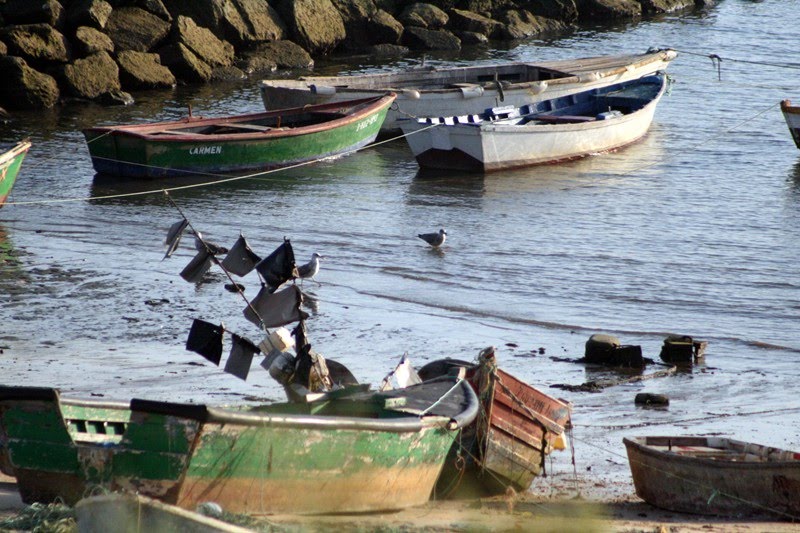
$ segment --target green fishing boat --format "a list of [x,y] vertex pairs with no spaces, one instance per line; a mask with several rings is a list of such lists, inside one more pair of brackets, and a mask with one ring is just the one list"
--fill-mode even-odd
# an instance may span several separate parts
[[27,503],[61,500],[72,505],[99,487],[114,491],[134,492],[188,509],[213,501],[229,512],[255,514],[286,513],[311,514],[397,510],[428,501],[448,453],[461,428],[476,419],[479,400],[467,382],[451,376],[402,389],[383,392],[365,392],[363,386],[338,391],[320,400],[228,409],[196,404],[178,404],[134,399],[127,403],[61,398],[56,388],[0,387],[0,464],[5,472],[16,477],[22,500]]
[[2,207],[10,193],[15,181],[21,165],[24,158],[31,146],[31,142],[23,141],[0,155],[0,207]]
[[214,118],[203,118],[190,115],[179,121],[96,127],[83,130],[96,173],[100,175],[139,178],[158,178],[205,174],[211,175],[261,171],[289,166],[353,152],[373,142],[377,136],[389,107],[396,100],[393,92],[376,97],[251,114]]

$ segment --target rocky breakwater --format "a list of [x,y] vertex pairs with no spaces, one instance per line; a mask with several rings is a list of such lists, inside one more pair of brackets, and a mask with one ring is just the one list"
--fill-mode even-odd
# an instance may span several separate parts
[[516,40],[547,32],[559,32],[584,21],[620,18],[633,19],[660,13],[711,5],[716,0],[431,0],[428,4],[397,0],[60,0],[0,0],[0,106],[8,110],[49,108],[72,100],[91,100],[112,104],[133,103],[132,91],[173,87],[179,83],[199,83],[261,75],[280,69],[313,68],[313,57],[336,53],[366,53],[385,56],[403,55],[412,50],[458,50],[463,46],[498,40]]

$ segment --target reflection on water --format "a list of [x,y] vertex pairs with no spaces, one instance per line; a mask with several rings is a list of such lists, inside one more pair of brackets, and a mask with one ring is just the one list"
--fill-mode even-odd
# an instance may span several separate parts
[[799,159],[792,167],[787,180],[791,183],[793,190],[795,194],[800,195],[800,159]]

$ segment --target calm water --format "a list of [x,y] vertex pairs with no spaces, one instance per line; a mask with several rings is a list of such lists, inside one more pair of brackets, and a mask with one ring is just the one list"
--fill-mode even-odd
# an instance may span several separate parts
[[[418,364],[446,356],[471,359],[486,345],[500,346],[501,363],[510,372],[574,403],[576,459],[582,477],[621,480],[625,492],[628,473],[621,437],[642,434],[723,434],[776,446],[800,448],[800,339],[797,332],[800,319],[800,152],[793,145],[777,104],[785,97],[800,101],[799,32],[793,24],[800,2],[727,0],[706,13],[672,15],[644,23],[584,30],[564,38],[520,43],[508,48],[473,51],[461,58],[427,58],[447,64],[479,61],[556,59],[611,53],[641,52],[652,46],[676,48],[681,54],[668,68],[675,84],[659,105],[650,134],[634,147],[572,163],[484,176],[420,172],[402,139],[343,158],[248,180],[171,193],[194,225],[219,244],[232,245],[241,230],[262,257],[289,237],[300,262],[316,251],[326,256],[317,284],[305,282],[310,308],[309,334],[316,351],[346,363],[361,381],[378,382],[405,352]],[[159,194],[106,199],[101,196],[172,186],[168,183],[122,185],[96,182],[80,129],[90,125],[181,118],[190,104],[195,114],[218,115],[262,110],[255,79],[242,85],[195,88],[139,95],[133,108],[71,107],[60,112],[29,114],[0,129],[0,142],[28,136],[34,142],[8,206],[0,211],[0,311],[3,383],[57,386],[67,393],[216,402],[282,398],[282,393],[256,364],[247,383],[229,376],[183,348],[192,318],[224,322],[229,330],[260,341],[258,331],[242,318],[243,301],[223,289],[224,277],[215,271],[210,282],[195,288],[177,275],[194,254],[189,238],[172,258],[163,261],[165,229],[180,216]],[[599,375],[581,366],[552,358],[581,358],[586,339],[596,331],[617,335],[624,344],[639,344],[655,360],[666,333],[688,334],[709,341],[706,363],[691,372],[608,389],[601,394],[565,392],[549,385],[582,383]],[[636,409],[632,398],[641,391],[670,394],[669,410]],[[318,72],[356,71],[403,66],[339,61],[319,65]],[[415,234],[447,227],[449,241],[442,251],[429,250]],[[568,454],[553,455],[553,472],[571,475]],[[255,275],[243,279],[250,297],[258,290]],[[721,81],[709,54],[723,56]]]

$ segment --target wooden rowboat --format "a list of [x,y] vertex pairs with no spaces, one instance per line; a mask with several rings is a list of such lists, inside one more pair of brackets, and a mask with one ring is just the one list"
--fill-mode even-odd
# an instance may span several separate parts
[[793,106],[790,100],[786,99],[786,100],[781,101],[781,110],[789,130],[797,147],[800,148],[800,106]]
[[426,380],[436,376],[450,373],[455,368],[465,368],[468,380],[477,393],[481,408],[475,423],[465,428],[453,449],[437,486],[437,497],[468,497],[505,494],[509,488],[519,491],[527,490],[535,477],[542,472],[545,458],[553,449],[562,447],[570,420],[572,407],[569,403],[546,394],[497,367],[493,349],[481,351],[478,364],[450,359],[435,361],[423,366],[419,371],[420,378]]
[[134,399],[129,403],[62,399],[55,388],[0,387],[0,434],[2,463],[13,470],[23,502],[49,502],[58,499],[73,505],[95,487],[116,491],[134,492],[191,510],[209,500],[234,513],[262,514],[279,512],[306,514],[395,510],[425,503],[429,499],[447,455],[461,427],[472,422],[477,413],[477,398],[468,383],[454,378],[445,378],[401,390],[371,393],[336,394],[338,398],[310,403],[286,403],[238,409],[216,408],[198,404],[178,404]]
[[734,516],[771,513],[795,520],[800,519],[800,453],[720,437],[668,436],[651,436],[624,439],[637,495],[652,505],[672,511],[713,515]]
[[221,174],[274,169],[352,152],[374,141],[395,95],[384,93],[370,98],[259,113],[216,118],[203,118],[190,116],[180,121],[96,127],[83,130],[97,174],[138,178],[154,178],[184,176],[194,174]]
[[0,155],[0,207],[2,207],[10,193],[14,184],[22,162],[32,144],[27,141],[23,141]]
[[395,72],[332,76],[310,76],[292,80],[279,79],[263,80],[260,85],[261,96],[267,110],[375,96],[387,91],[397,92],[396,104],[391,107],[382,126],[382,134],[399,132],[398,119],[413,117],[444,116],[457,116],[501,105],[519,106],[541,100],[555,98],[586,90],[634,79],[666,69],[677,54],[672,50],[650,49],[646,53],[610,55],[563,60],[535,62],[511,62],[469,66],[408,68]]
[[594,89],[559,98],[532,103],[521,107],[507,106],[491,108],[481,113],[450,117],[438,115],[433,117],[400,121],[403,133],[420,167],[489,172],[532,165],[565,161],[620,148],[639,140],[648,131],[658,103],[667,88],[667,77],[663,72],[638,79]]

